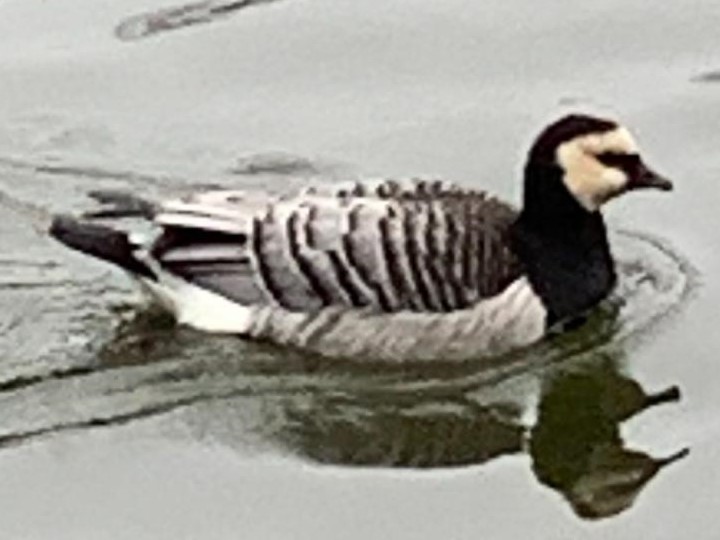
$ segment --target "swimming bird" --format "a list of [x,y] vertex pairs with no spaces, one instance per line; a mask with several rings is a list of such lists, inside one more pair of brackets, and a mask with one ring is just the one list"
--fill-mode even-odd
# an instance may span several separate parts
[[[65,245],[123,268],[181,323],[210,332],[233,333],[326,355],[389,361],[472,358],[506,351],[539,341],[551,329],[580,318],[609,295],[617,279],[601,207],[616,196],[641,188],[673,189],[671,182],[646,167],[632,133],[612,120],[577,114],[561,118],[544,129],[532,145],[525,164],[523,198],[520,210],[483,192],[442,181],[369,180],[309,188],[285,195],[213,189],[157,204],[129,194],[98,192],[91,194],[106,207],[87,220],[63,215],[54,217],[49,233]],[[134,215],[151,221],[158,231],[151,240],[137,240],[130,233],[97,221]]]

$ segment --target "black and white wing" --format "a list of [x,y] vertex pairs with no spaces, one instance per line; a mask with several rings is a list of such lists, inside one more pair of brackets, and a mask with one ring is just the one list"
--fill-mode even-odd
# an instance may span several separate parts
[[329,306],[362,307],[385,312],[403,311],[444,312],[465,308],[482,299],[496,295],[521,274],[520,265],[509,247],[509,229],[517,214],[511,207],[480,192],[464,190],[442,182],[415,181],[411,182],[378,181],[308,189],[300,194],[282,199],[231,191],[210,192],[165,204],[154,218],[164,229],[150,252],[165,270],[244,305],[274,304],[292,311],[313,311]]

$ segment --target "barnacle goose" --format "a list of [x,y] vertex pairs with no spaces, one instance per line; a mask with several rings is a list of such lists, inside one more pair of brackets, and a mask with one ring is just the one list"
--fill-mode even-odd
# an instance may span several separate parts
[[127,194],[95,193],[95,197],[107,206],[96,217],[140,216],[153,221],[159,232],[151,242],[137,242],[126,232],[89,219],[56,216],[49,233],[69,247],[116,264],[127,271],[182,323],[209,332],[233,333],[309,350],[324,355],[395,361],[410,359],[462,359],[506,351],[538,341],[550,328],[582,316],[608,295],[617,279],[600,208],[607,201],[635,188],[672,189],[672,184],[647,168],[629,131],[613,121],[582,115],[569,115],[548,126],[534,142],[525,165],[523,205],[520,212],[485,193],[438,181],[367,181],[338,186],[317,186],[284,196],[226,190],[204,192],[156,205]]

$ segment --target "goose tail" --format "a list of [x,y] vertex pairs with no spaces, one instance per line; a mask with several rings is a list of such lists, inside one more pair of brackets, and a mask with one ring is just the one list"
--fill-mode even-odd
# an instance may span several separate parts
[[132,243],[125,231],[116,230],[111,227],[81,220],[71,216],[59,215],[53,217],[49,230],[51,236],[69,248],[116,265],[133,274],[153,280],[157,280],[157,276],[149,266],[136,257],[138,246]]

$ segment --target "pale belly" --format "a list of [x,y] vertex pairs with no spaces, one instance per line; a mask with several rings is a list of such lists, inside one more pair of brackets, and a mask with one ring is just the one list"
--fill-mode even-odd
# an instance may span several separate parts
[[315,313],[292,312],[276,306],[243,306],[176,278],[170,277],[159,284],[143,280],[144,286],[163,307],[173,314],[179,323],[212,333],[232,333],[296,348],[329,357],[392,362],[427,360],[460,360],[498,354],[533,343],[543,337],[546,327],[546,310],[525,278],[518,279],[497,296],[482,301],[467,309],[446,313],[403,312],[382,314],[357,309],[327,308]]

